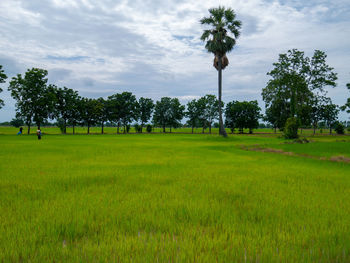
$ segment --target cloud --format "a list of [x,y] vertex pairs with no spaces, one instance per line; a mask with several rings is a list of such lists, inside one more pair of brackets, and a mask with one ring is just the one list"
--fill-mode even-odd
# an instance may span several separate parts
[[[198,96],[217,93],[217,72],[212,66],[213,56],[205,51],[204,45],[199,38],[203,30],[199,22],[201,18],[208,15],[208,9],[219,5],[230,6],[236,11],[237,16],[243,23],[241,35],[234,50],[229,54],[230,65],[224,72],[224,80],[223,94],[226,101],[236,99],[257,99],[263,107],[260,94],[268,79],[266,74],[278,58],[278,54],[294,47],[304,51],[310,57],[315,49],[324,50],[328,55],[328,62],[339,74],[338,88],[330,92],[335,103],[342,104],[345,100],[345,83],[349,82],[349,71],[347,63],[350,59],[350,20],[349,16],[350,8],[346,0],[317,0],[308,1],[282,0],[252,0],[248,1],[228,0],[205,0],[201,1],[189,0],[122,0],[118,1],[106,0],[97,1],[87,0],[53,0],[49,1],[33,0],[1,0],[0,5],[0,63],[9,74],[24,73],[26,68],[39,67],[49,70],[49,81],[60,86],[65,86],[78,90],[83,96],[106,97],[116,92],[131,91],[138,96],[150,97],[156,100],[163,96],[179,97],[183,103]],[[14,112],[0,110],[0,120],[6,120],[13,116]],[[15,105],[12,101],[7,105]]]

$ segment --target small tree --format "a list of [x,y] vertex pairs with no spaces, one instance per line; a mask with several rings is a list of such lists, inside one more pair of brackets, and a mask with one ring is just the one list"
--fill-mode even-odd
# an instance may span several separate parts
[[287,119],[285,128],[284,129],[284,138],[287,139],[293,139],[298,138],[298,129],[299,125],[298,120],[296,117],[291,117]]
[[338,134],[344,134],[345,132],[345,127],[342,123],[338,121],[338,122],[335,123],[334,128],[334,129],[337,133]]
[[189,119],[188,122],[192,129],[192,135],[194,132],[194,127],[198,124],[199,120],[199,118],[200,114],[198,105],[197,100],[193,99],[193,100],[187,103],[187,111],[185,112],[185,116]]

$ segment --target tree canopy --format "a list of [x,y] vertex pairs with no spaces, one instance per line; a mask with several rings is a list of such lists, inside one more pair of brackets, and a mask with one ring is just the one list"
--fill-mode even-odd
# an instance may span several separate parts
[[[2,70],[2,65],[0,65],[0,85],[1,83],[5,83],[5,82],[7,78],[6,73],[5,75],[3,68]],[[0,109],[4,106],[4,102],[1,98],[0,101]],[[0,88],[0,94],[3,91],[1,87]]]

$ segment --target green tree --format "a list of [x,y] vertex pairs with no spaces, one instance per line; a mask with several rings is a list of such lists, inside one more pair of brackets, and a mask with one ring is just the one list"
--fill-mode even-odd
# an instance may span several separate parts
[[77,104],[77,98],[79,97],[78,92],[71,89],[65,88],[67,87],[61,88],[56,87],[58,86],[53,85],[49,85],[48,89],[50,93],[54,94],[54,109],[53,114],[54,118],[58,119],[62,119],[63,131],[64,134],[66,134],[68,121],[72,119],[75,113]]
[[84,124],[88,127],[87,134],[90,134],[90,127],[98,123],[99,121],[101,112],[103,107],[100,102],[96,99],[87,98],[83,98],[82,101],[82,120]]
[[137,110],[138,104],[135,96],[130,92],[125,92],[121,93],[118,93],[108,97],[108,104],[107,102],[109,120],[117,123],[117,130],[118,134],[121,123],[124,127],[124,133],[128,132],[127,131],[127,127],[132,120],[137,120],[137,114],[138,114]]
[[222,98],[222,70],[228,65],[228,61],[226,54],[231,52],[236,43],[236,39],[240,36],[241,21],[236,20],[236,14],[231,8],[219,7],[215,8],[209,9],[210,16],[202,18],[200,21],[202,25],[206,25],[210,27],[210,29],[205,29],[201,37],[201,41],[206,41],[205,49],[206,47],[207,51],[214,54],[214,66],[218,71],[218,98],[219,102],[218,106],[219,116],[219,131],[222,136],[227,137],[227,134],[224,128],[222,116],[222,110],[221,106]]
[[[5,83],[5,82],[7,78],[6,73],[5,75],[3,68],[2,70],[2,65],[0,65],[0,85],[1,83]],[[0,101],[0,109],[4,106],[4,102],[1,98]],[[3,91],[1,87],[0,88],[0,94]]]
[[186,110],[185,115],[189,120],[186,122],[191,126],[192,130],[192,135],[194,132],[194,127],[198,124],[200,115],[200,113],[197,100],[194,99],[187,103],[187,112]]
[[141,134],[142,132],[142,131],[144,124],[148,122],[150,120],[154,107],[155,107],[152,99],[146,98],[141,97],[138,102],[138,117],[141,122],[140,129]]
[[311,109],[317,107],[313,104],[320,102],[326,94],[326,87],[336,87],[337,74],[333,72],[333,68],[326,64],[326,54],[316,49],[312,58],[305,57],[304,53],[295,49],[288,51],[287,54],[280,54],[278,62],[273,64],[275,69],[267,73],[271,78],[262,92],[264,102],[265,100],[267,120],[280,129],[284,127],[287,118],[292,117],[298,117],[298,122],[302,125],[307,125],[312,122]]
[[179,100],[176,98],[163,97],[161,100],[156,102],[153,118],[153,121],[155,125],[160,125],[158,126],[162,127],[164,133],[165,133],[165,129],[166,127],[170,127],[170,133],[172,127],[176,128],[180,125],[180,121],[181,121],[184,115],[184,111],[185,107],[184,106],[180,104]]
[[23,118],[25,122],[28,127],[28,135],[30,131],[30,127],[32,120],[37,126],[39,130],[41,125],[48,118],[53,111],[54,101],[54,97],[52,93],[48,91],[47,84],[47,76],[48,72],[45,70],[36,68],[32,68],[25,73],[23,78],[20,73],[10,81],[9,90],[11,92],[11,96],[16,100],[16,116],[19,118]]
[[249,129],[249,133],[252,133],[253,129],[258,128],[259,124],[258,120],[261,117],[260,112],[261,110],[259,106],[257,101],[245,101],[241,102],[237,101],[232,101],[227,104],[225,111],[226,123],[230,128],[233,133],[235,128],[238,128],[240,133],[243,133],[243,129],[245,128]]
[[332,134],[332,130],[333,126],[337,120],[338,115],[339,111],[338,106],[334,104],[330,103],[328,104],[323,106],[322,109],[323,115],[322,113],[322,118],[326,123],[330,130],[330,134]]
[[104,125],[106,121],[107,121],[109,116],[108,111],[108,101],[101,97],[97,99],[97,103],[99,104],[98,109],[97,115],[98,119],[98,121],[101,125],[101,134],[104,134]]
[[[211,135],[211,129],[213,122],[219,118],[219,101],[216,97],[215,95],[204,95],[206,96],[202,97],[198,100],[199,107],[197,108],[201,109],[198,111],[201,113],[200,118],[202,120],[203,126],[204,128],[204,125],[209,127],[209,132]],[[222,105],[223,107],[223,101],[222,103],[221,101]]]

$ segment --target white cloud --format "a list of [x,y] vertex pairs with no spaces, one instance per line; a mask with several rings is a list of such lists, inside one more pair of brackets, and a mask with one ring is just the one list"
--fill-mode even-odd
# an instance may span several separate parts
[[[224,95],[226,99],[258,99],[261,103],[260,93],[267,80],[266,72],[270,70],[273,62],[277,60],[278,54],[294,47],[304,51],[310,57],[315,49],[325,50],[328,55],[328,62],[339,74],[339,88],[331,92],[335,102],[340,104],[344,102],[345,83],[349,81],[349,68],[347,63],[350,59],[350,25],[348,0],[323,0],[306,2],[287,0],[252,0],[248,1],[234,0],[176,0],[122,0],[118,1],[106,0],[97,1],[87,0],[55,0],[47,1],[1,0],[0,5],[0,61],[6,71],[6,60],[1,61],[1,57],[10,58],[24,68],[41,67],[53,72],[49,77],[58,84],[73,88],[92,96],[105,96],[115,92],[128,89],[138,96],[148,96],[158,100],[161,96],[178,96],[183,101],[210,93],[216,94],[217,74],[212,65],[213,56],[206,52],[199,38],[203,29],[199,22],[201,18],[208,15],[208,9],[220,5],[232,7],[243,24],[242,33],[233,52],[229,54],[230,65],[224,72]],[[8,111],[0,111],[0,119],[8,120]],[[9,101],[8,106],[14,109],[13,102]]]

